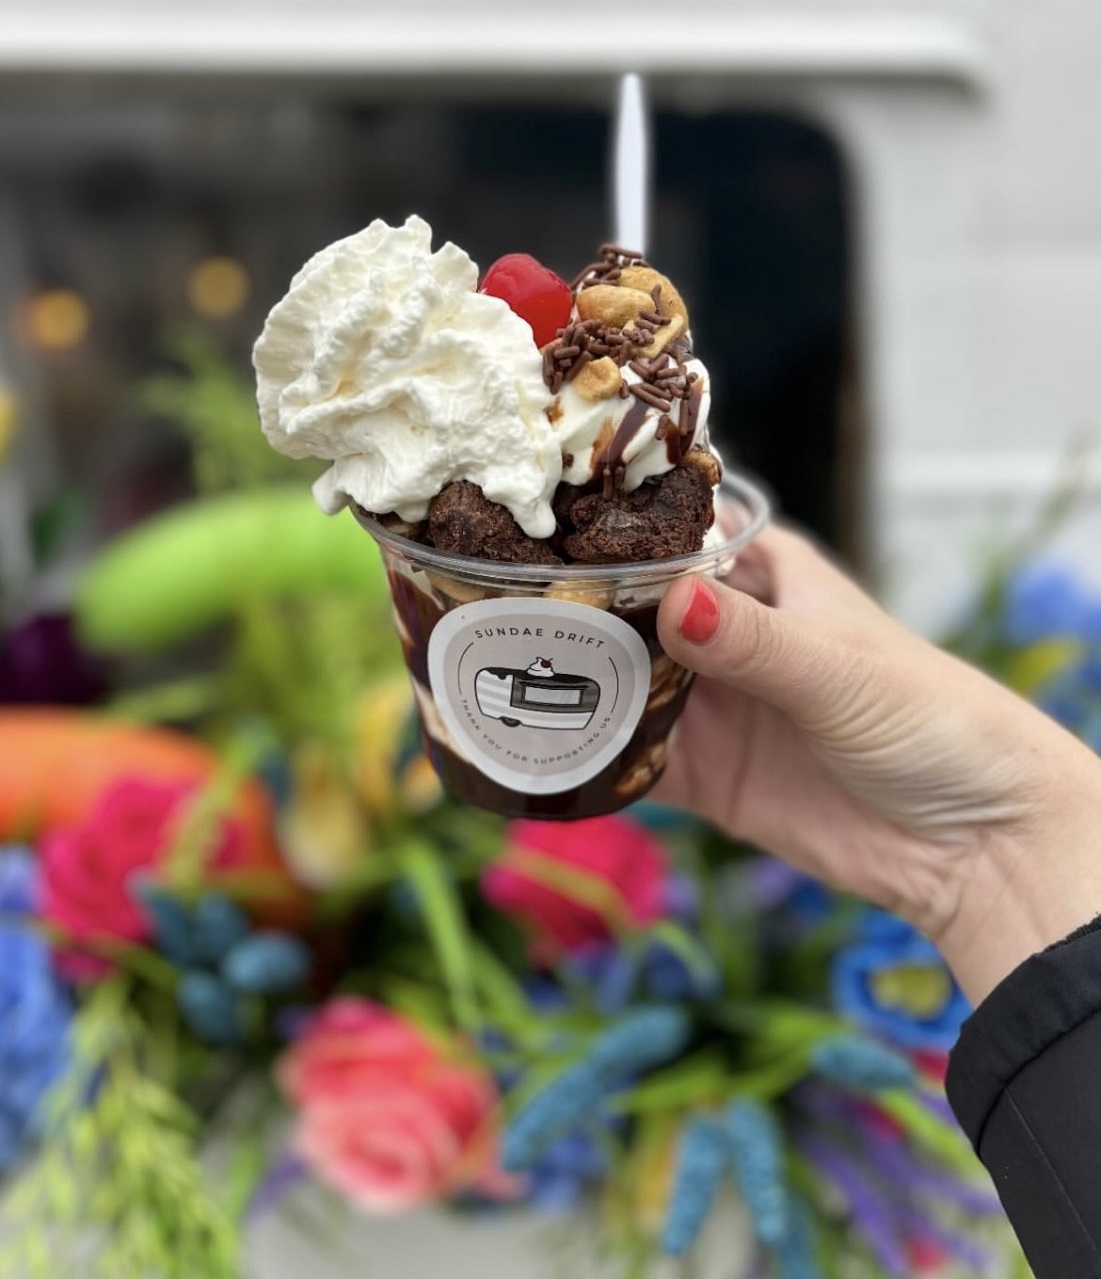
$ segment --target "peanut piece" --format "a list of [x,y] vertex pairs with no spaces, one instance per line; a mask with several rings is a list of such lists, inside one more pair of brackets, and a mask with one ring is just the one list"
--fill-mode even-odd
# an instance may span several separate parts
[[573,379],[572,384],[581,397],[590,401],[597,401],[618,395],[622,378],[619,368],[611,357],[605,356],[586,364]]
[[652,746],[634,763],[623,777],[619,780],[614,789],[618,797],[624,798],[640,794],[649,788],[665,765],[668,751],[668,742],[659,742]]
[[461,604],[475,602],[486,598],[490,593],[488,589],[473,583],[461,581],[426,569],[426,575],[434,588],[442,595],[450,600]]
[[578,313],[583,320],[598,320],[608,326],[622,328],[634,321],[641,312],[653,310],[653,299],[649,294],[636,289],[626,288],[615,285],[595,285],[580,291],[577,295],[576,304]]
[[595,581],[591,583],[578,580],[553,583],[546,589],[544,598],[585,605],[600,609],[607,609],[614,600],[614,590],[610,583]]
[[659,658],[654,664],[651,676],[651,686],[646,705],[646,711],[650,712],[668,703],[683,690],[692,676],[689,671],[668,659],[668,666],[659,668]]
[[416,541],[420,536],[425,526],[425,521],[406,521],[394,512],[375,515],[364,511],[367,518],[375,519],[385,530],[397,536]]
[[674,315],[669,323],[658,328],[655,332],[652,340],[643,347],[639,348],[640,355],[647,358],[653,358],[678,338],[685,330],[685,321],[681,315]]
[[652,291],[655,285],[660,286],[661,305],[658,309],[661,313],[671,316],[680,316],[683,320],[686,329],[689,324],[689,314],[682,297],[667,277],[650,267],[635,265],[624,266],[619,279],[620,286],[645,292],[649,300],[649,305],[646,309],[653,309]]
[[702,471],[706,476],[709,484],[714,487],[720,483],[722,475],[721,465],[718,459],[708,450],[698,447],[693,447],[684,456],[681,464]]

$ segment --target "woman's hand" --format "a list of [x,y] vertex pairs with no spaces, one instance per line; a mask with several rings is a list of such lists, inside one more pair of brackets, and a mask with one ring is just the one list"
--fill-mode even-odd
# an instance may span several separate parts
[[735,836],[756,843],[827,881],[907,917],[939,946],[972,999],[979,999],[1016,964],[1101,911],[1101,762],[1069,733],[994,681],[899,625],[801,536],[771,527],[742,553],[730,587],[704,579],[685,579],[669,589],[658,616],[662,643],[671,656],[699,673],[656,797],[692,810]]

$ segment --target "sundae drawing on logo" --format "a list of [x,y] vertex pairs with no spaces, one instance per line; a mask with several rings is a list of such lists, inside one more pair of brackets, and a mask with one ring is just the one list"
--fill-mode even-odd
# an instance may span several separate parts
[[527,668],[487,667],[478,671],[475,680],[475,698],[480,712],[510,727],[524,726],[534,728],[576,730],[588,727],[600,700],[601,690],[597,681],[586,676],[555,673],[551,659],[537,656]]

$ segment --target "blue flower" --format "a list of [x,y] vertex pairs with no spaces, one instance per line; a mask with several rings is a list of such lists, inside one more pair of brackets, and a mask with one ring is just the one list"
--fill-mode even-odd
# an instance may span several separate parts
[[26,915],[32,913],[36,907],[37,889],[36,862],[30,852],[18,846],[0,845],[0,915]]
[[665,902],[664,913],[666,917],[685,925],[695,924],[699,920],[700,906],[700,886],[697,880],[688,874],[673,872],[667,876],[664,887]]
[[137,888],[151,922],[156,947],[183,972],[175,994],[183,1020],[198,1038],[215,1045],[232,1046],[243,1041],[246,1027],[240,995],[280,996],[301,987],[309,974],[310,952],[302,940],[277,930],[252,932],[248,918],[238,905],[222,893],[207,893],[192,907],[161,886],[147,881]]
[[37,894],[36,862],[27,851],[0,848],[0,1074],[0,1169],[11,1167],[42,1126],[44,1097],[63,1075],[69,1062],[69,1028],[73,1013],[69,994],[55,976],[47,943],[22,918],[32,911]]
[[578,1208],[589,1187],[600,1182],[608,1172],[607,1160],[601,1148],[588,1133],[579,1128],[566,1133],[543,1151],[528,1172],[528,1199],[537,1208],[547,1213],[566,1213]]
[[567,956],[562,962],[562,973],[568,979],[592,988],[596,1008],[604,1017],[611,1017],[623,1012],[629,1004],[636,984],[638,973],[635,960],[625,949],[614,944],[600,943],[579,948]]
[[815,878],[770,855],[761,855],[749,861],[745,869],[747,892],[759,911],[773,911],[782,909],[799,930],[812,928],[828,916],[833,908],[833,899],[829,891]]
[[502,1164],[509,1172],[531,1168],[550,1143],[594,1113],[606,1095],[622,1085],[629,1078],[676,1056],[688,1042],[692,1023],[683,1009],[654,1005],[631,1012],[597,1036],[584,1057],[562,1070],[517,1113],[505,1133],[502,1145]]
[[649,800],[640,800],[628,808],[627,814],[653,831],[664,835],[682,833],[690,833],[699,828],[700,822],[681,809]]
[[789,1227],[787,1189],[783,1170],[784,1159],[782,1137],[772,1112],[763,1104],[748,1098],[741,1098],[730,1104],[725,1117],[727,1144],[731,1165],[744,1202],[752,1220],[756,1237],[763,1244],[776,1245],[783,1239]]
[[1007,582],[1003,614],[1003,623],[1006,637],[1012,645],[1024,646],[1055,637],[1094,639],[1101,638],[1101,603],[1084,589],[1073,573],[1061,566],[1047,563],[1025,565]]
[[185,972],[176,989],[177,1002],[183,1018],[197,1037],[210,1044],[231,1047],[240,1043],[244,1036],[244,1023],[239,999],[234,992],[213,974],[200,970]]
[[221,893],[206,893],[195,905],[192,917],[194,933],[194,942],[200,961],[215,964],[221,961],[231,949],[248,935],[250,927],[248,919],[241,907]]
[[1091,713],[1081,726],[1079,731],[1083,742],[1096,752],[1101,754],[1101,707]]
[[566,1068],[520,1110],[506,1130],[502,1144],[501,1164],[507,1171],[518,1171],[532,1168],[551,1142],[572,1128],[598,1107],[608,1089],[607,1079],[589,1060],[583,1059]]
[[1058,722],[1073,732],[1077,732],[1088,712],[1090,702],[1096,698],[1096,693],[1083,685],[1081,665],[1072,665],[1045,682],[1034,694],[1033,699],[1038,707]]
[[247,916],[237,904],[221,893],[207,893],[193,906],[188,905],[172,892],[149,880],[138,883],[137,891],[151,923],[155,945],[171,962],[182,968],[200,967],[220,963],[231,950],[249,935],[250,927]]
[[187,967],[197,962],[199,957],[194,937],[191,913],[178,898],[152,882],[137,880],[135,891],[149,919],[156,948],[170,961],[180,967]]
[[564,976],[591,988],[596,1009],[605,1017],[612,1017],[625,1012],[641,986],[652,999],[664,1002],[674,1002],[686,999],[707,999],[717,994],[721,984],[721,976],[715,966],[706,961],[695,966],[686,963],[679,953],[661,939],[655,937],[648,940],[640,955],[633,955],[623,947],[613,944],[602,944],[575,951],[564,961],[561,970]]
[[722,978],[718,968],[708,959],[699,964],[690,964],[662,940],[654,939],[649,942],[644,955],[642,972],[644,985],[651,997],[665,1001],[714,998],[721,990]]
[[786,1235],[775,1251],[774,1255],[780,1279],[823,1279],[823,1270],[817,1256],[812,1224],[812,1215],[805,1201],[794,1194],[788,1194],[786,1213],[789,1223]]
[[687,1043],[691,1028],[687,1013],[681,1008],[669,1006],[654,1006],[635,1010],[607,1029],[595,1040],[588,1055],[588,1061],[608,1076],[624,1075],[661,1064],[677,1055]]
[[1101,641],[1084,652],[1078,670],[1081,681],[1091,693],[1101,698]]
[[900,1054],[875,1041],[859,1035],[837,1035],[819,1042],[812,1051],[811,1064],[813,1072],[825,1079],[857,1091],[873,1092],[885,1089],[913,1086],[916,1081],[916,1072],[911,1062]]
[[867,911],[855,943],[835,955],[831,976],[833,1000],[838,1010],[865,1029],[903,1048],[942,1051],[952,1047],[971,1008],[932,944],[908,924],[882,911]]
[[789,898],[808,878],[805,873],[785,862],[769,855],[761,855],[750,860],[745,867],[745,886],[749,898],[760,912],[774,910],[786,902]]
[[710,1118],[698,1117],[687,1125],[681,1138],[675,1177],[666,1215],[662,1237],[662,1250],[668,1255],[678,1257],[683,1255],[695,1241],[710,1210],[723,1176],[727,1160],[727,1139],[722,1127]]
[[310,952],[302,941],[286,933],[275,931],[264,931],[251,934],[237,943],[224,958],[221,967],[222,978],[233,988],[244,993],[271,995],[285,993],[299,987],[305,982],[310,966]]

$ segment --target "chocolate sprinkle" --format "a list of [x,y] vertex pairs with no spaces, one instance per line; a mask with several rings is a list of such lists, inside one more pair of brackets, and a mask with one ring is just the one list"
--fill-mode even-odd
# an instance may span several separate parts
[[593,354],[588,350],[583,350],[573,362],[565,374],[565,381],[569,382],[573,380],[585,365],[593,360]]
[[665,413],[671,408],[671,401],[664,398],[646,383],[629,385],[629,390],[631,394]]
[[625,265],[650,266],[641,253],[612,244],[607,243],[600,246],[600,260],[589,264],[575,277],[570,286],[573,292],[597,284],[612,284],[618,280]]

